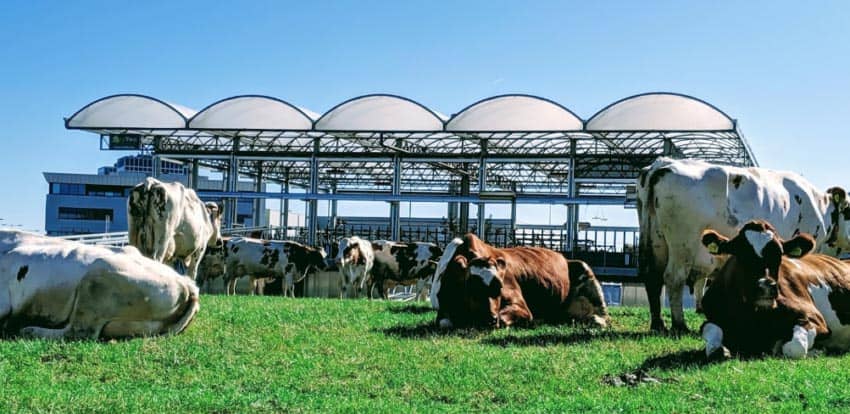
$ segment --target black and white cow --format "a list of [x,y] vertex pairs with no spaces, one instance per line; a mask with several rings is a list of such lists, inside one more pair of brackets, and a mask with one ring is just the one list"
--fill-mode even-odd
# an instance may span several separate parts
[[370,273],[374,264],[374,251],[371,243],[356,236],[341,238],[338,244],[338,251],[335,261],[340,273],[340,298],[350,297],[356,298],[370,276]]
[[226,294],[235,294],[236,281],[242,277],[251,277],[252,293],[263,293],[256,290],[257,279],[268,278],[278,278],[283,280],[283,294],[294,296],[294,284],[301,281],[310,274],[325,268],[325,255],[324,250],[311,247],[292,241],[271,241],[251,238],[235,237],[228,242],[226,265]]
[[377,241],[372,243],[374,254],[374,262],[370,276],[367,282],[367,293],[371,298],[373,289],[377,287],[380,297],[388,299],[387,290],[396,285],[408,286],[416,284],[417,288],[417,299],[424,299],[431,278],[437,267],[437,262],[442,254],[442,250],[436,244],[425,242],[415,242],[405,243],[386,241]]

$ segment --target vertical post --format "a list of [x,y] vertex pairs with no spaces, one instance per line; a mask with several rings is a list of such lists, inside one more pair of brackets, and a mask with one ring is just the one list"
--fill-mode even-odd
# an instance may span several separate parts
[[[288,239],[288,233],[289,205],[289,199],[285,197],[281,199],[281,204],[280,213],[281,217],[279,222],[283,229],[284,233],[283,235],[284,239]],[[284,181],[281,187],[281,192],[285,194],[289,194],[290,167],[285,167],[284,174]]]
[[672,139],[667,137],[662,134],[663,140],[663,155],[668,156],[674,155],[673,154],[674,150],[673,152],[674,147],[673,144]]
[[[397,242],[400,238],[400,201],[390,201],[390,239]],[[393,156],[393,160],[392,195],[397,196],[401,195],[401,156],[397,151]],[[396,139],[395,147],[401,147],[403,143],[401,139]]]
[[[331,229],[335,229],[337,225],[338,219],[338,200],[334,199],[335,200],[331,200],[331,208],[329,224],[328,224]],[[331,188],[332,194],[337,194],[337,185],[334,181]]]
[[[479,162],[478,181],[479,198],[486,190],[487,168],[486,158],[487,156],[487,139],[480,139],[481,153],[481,158]],[[478,209],[477,214],[477,234],[482,240],[487,241],[485,232],[486,228],[485,223],[486,218],[485,203],[481,200],[477,205]]]
[[[257,227],[263,225],[263,217],[264,215],[262,209],[262,200],[258,198],[253,201],[253,212],[252,216],[253,220],[253,226]],[[263,191],[263,168],[262,161],[258,161],[256,167],[256,172],[255,191],[259,193]]]
[[199,188],[199,159],[192,159],[191,166],[191,181],[190,185],[193,190],[197,191]]
[[152,154],[152,174],[153,178],[158,179],[160,179],[162,172],[161,163],[162,163],[161,159],[159,155],[154,154],[153,156]]
[[[575,242],[577,238],[578,214],[578,205],[573,203],[567,206],[567,215],[566,219],[567,241],[566,246],[568,251],[573,251]],[[577,160],[576,156],[577,150],[577,144],[576,139],[571,139],[570,144],[570,164],[568,180],[568,196],[574,199],[577,195],[576,174]]]
[[[229,170],[227,184],[227,192],[239,192],[238,183],[239,174],[238,167],[239,160],[236,155],[239,149],[239,137],[233,138],[233,148],[229,164]],[[229,205],[227,209],[227,221],[230,228],[235,226],[238,214],[238,199],[235,197],[230,197],[228,203]]]
[[511,243],[515,245],[516,243],[515,237],[516,233],[517,210],[516,197],[516,182],[513,182],[511,186],[514,194],[513,200],[512,198],[511,202],[510,223],[510,235]]
[[[318,158],[320,146],[320,138],[316,137],[313,140],[313,150],[310,163],[310,195],[314,196],[318,195],[319,189],[319,163]],[[318,200],[314,198],[308,201],[308,216],[307,243],[315,246],[318,227]]]
[[[450,232],[454,232],[457,225],[458,207],[458,202],[448,202],[447,209],[447,220]],[[457,184],[453,181],[449,183],[448,190],[449,195],[457,195]]]
[[[463,235],[469,231],[469,202],[464,201],[460,203],[459,235]],[[468,175],[463,175],[461,178],[461,196],[469,196],[470,192],[470,181]]]

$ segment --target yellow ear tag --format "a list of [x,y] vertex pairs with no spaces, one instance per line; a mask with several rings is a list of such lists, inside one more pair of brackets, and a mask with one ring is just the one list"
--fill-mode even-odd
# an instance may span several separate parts
[[719,247],[717,243],[716,242],[712,242],[707,246],[709,253],[713,254],[717,254],[719,251]]
[[794,257],[801,257],[802,255],[802,249],[799,247],[795,247],[795,248],[791,250],[788,254],[789,256]]

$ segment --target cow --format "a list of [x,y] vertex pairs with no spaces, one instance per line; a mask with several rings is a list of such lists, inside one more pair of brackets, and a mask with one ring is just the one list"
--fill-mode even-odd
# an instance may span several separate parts
[[0,329],[4,335],[58,339],[104,339],[177,334],[187,328],[199,309],[199,293],[195,282],[178,274],[171,267],[142,256],[133,248],[124,249],[85,244],[13,230],[0,230]]
[[228,249],[228,244],[230,237],[222,237],[222,246],[218,248],[207,248],[198,268],[196,283],[197,282],[200,289],[206,287],[207,291],[212,280],[220,278],[224,279],[226,274],[226,264]]
[[407,243],[384,241],[374,241],[372,245],[374,256],[374,263],[367,282],[366,291],[370,298],[374,287],[378,289],[380,297],[388,299],[387,291],[389,287],[396,285],[416,285],[417,297],[422,297],[426,288],[426,282],[430,280],[436,268],[436,263],[442,253],[442,249],[432,243],[422,242],[411,242]]
[[693,289],[699,311],[705,279],[726,260],[712,255],[698,242],[702,231],[711,228],[728,237],[735,235],[742,224],[752,219],[764,219],[774,224],[780,237],[790,238],[803,232],[811,234],[817,242],[818,252],[835,256],[850,248],[850,204],[843,189],[835,186],[822,193],[805,179],[794,173],[757,168],[744,168],[716,165],[696,160],[677,160],[661,157],[640,173],[637,183],[637,208],[640,225],[639,254],[639,276],[644,280],[650,304],[652,331],[667,331],[661,316],[661,289],[666,286],[672,317],[672,329],[677,332],[687,331],[682,307],[683,289],[686,284]]
[[340,298],[349,297],[357,297],[364,284],[368,279],[374,263],[374,251],[370,242],[355,236],[340,239],[338,246],[338,250],[335,261],[340,273]]
[[168,183],[148,177],[143,182],[133,187],[128,198],[128,235],[130,244],[138,248],[142,254],[157,261],[172,265],[178,262],[184,266],[186,275],[194,280],[201,260],[207,247],[220,247],[222,242],[220,229],[221,221],[221,211],[216,203],[203,203],[195,192],[178,182]]
[[485,243],[473,234],[467,234],[461,239],[455,239],[447,245],[437,267],[432,284],[431,303],[437,310],[437,324],[442,328],[477,326],[496,326],[528,325],[533,321],[556,323],[575,321],[599,327],[607,327],[609,319],[601,287],[593,272],[584,262],[565,259],[563,255],[548,249],[535,247],[495,248]]
[[728,356],[733,352],[745,355],[781,352],[786,358],[804,358],[815,344],[832,351],[847,351],[850,347],[850,264],[827,255],[810,253],[817,246],[814,238],[803,232],[787,240],[781,238],[776,228],[766,221],[754,220],[745,224],[734,238],[729,238],[711,229],[704,231],[701,242],[714,255],[730,256],[706,288],[703,304],[706,320],[701,329],[701,333],[706,343],[706,353],[709,358]]
[[302,280],[315,271],[325,269],[325,255],[324,250],[303,245],[293,241],[273,241],[240,237],[234,237],[228,243],[226,263],[226,295],[235,294],[236,284],[239,278],[246,276],[250,277],[252,293],[262,293],[257,284],[257,280],[269,278],[281,279],[283,284],[283,295],[294,296],[294,284]]

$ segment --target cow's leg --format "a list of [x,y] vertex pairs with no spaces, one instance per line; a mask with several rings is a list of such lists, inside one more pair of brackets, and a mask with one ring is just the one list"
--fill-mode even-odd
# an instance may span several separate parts
[[807,329],[802,326],[798,325],[793,328],[793,332],[791,340],[785,343],[782,347],[783,355],[788,358],[797,359],[805,358],[808,352],[814,344],[816,333],[815,329]]
[[659,275],[647,275],[647,279],[645,281],[645,287],[649,303],[651,318],[651,331],[664,332],[667,330],[661,314],[661,298],[663,286],[663,278]]
[[519,303],[513,303],[502,309],[499,313],[499,319],[505,326],[520,325],[527,325],[534,319],[528,307],[523,301]]
[[238,279],[234,277],[232,277],[227,280],[226,287],[226,295],[235,295],[236,291],[236,287]]
[[204,251],[203,249],[193,252],[186,260],[186,275],[193,280],[196,280],[198,270]]
[[683,292],[688,273],[686,269],[672,266],[672,260],[665,271],[664,279],[664,283],[667,288],[667,294],[671,311],[672,329],[674,333],[684,333],[689,331],[684,319],[683,300]]

